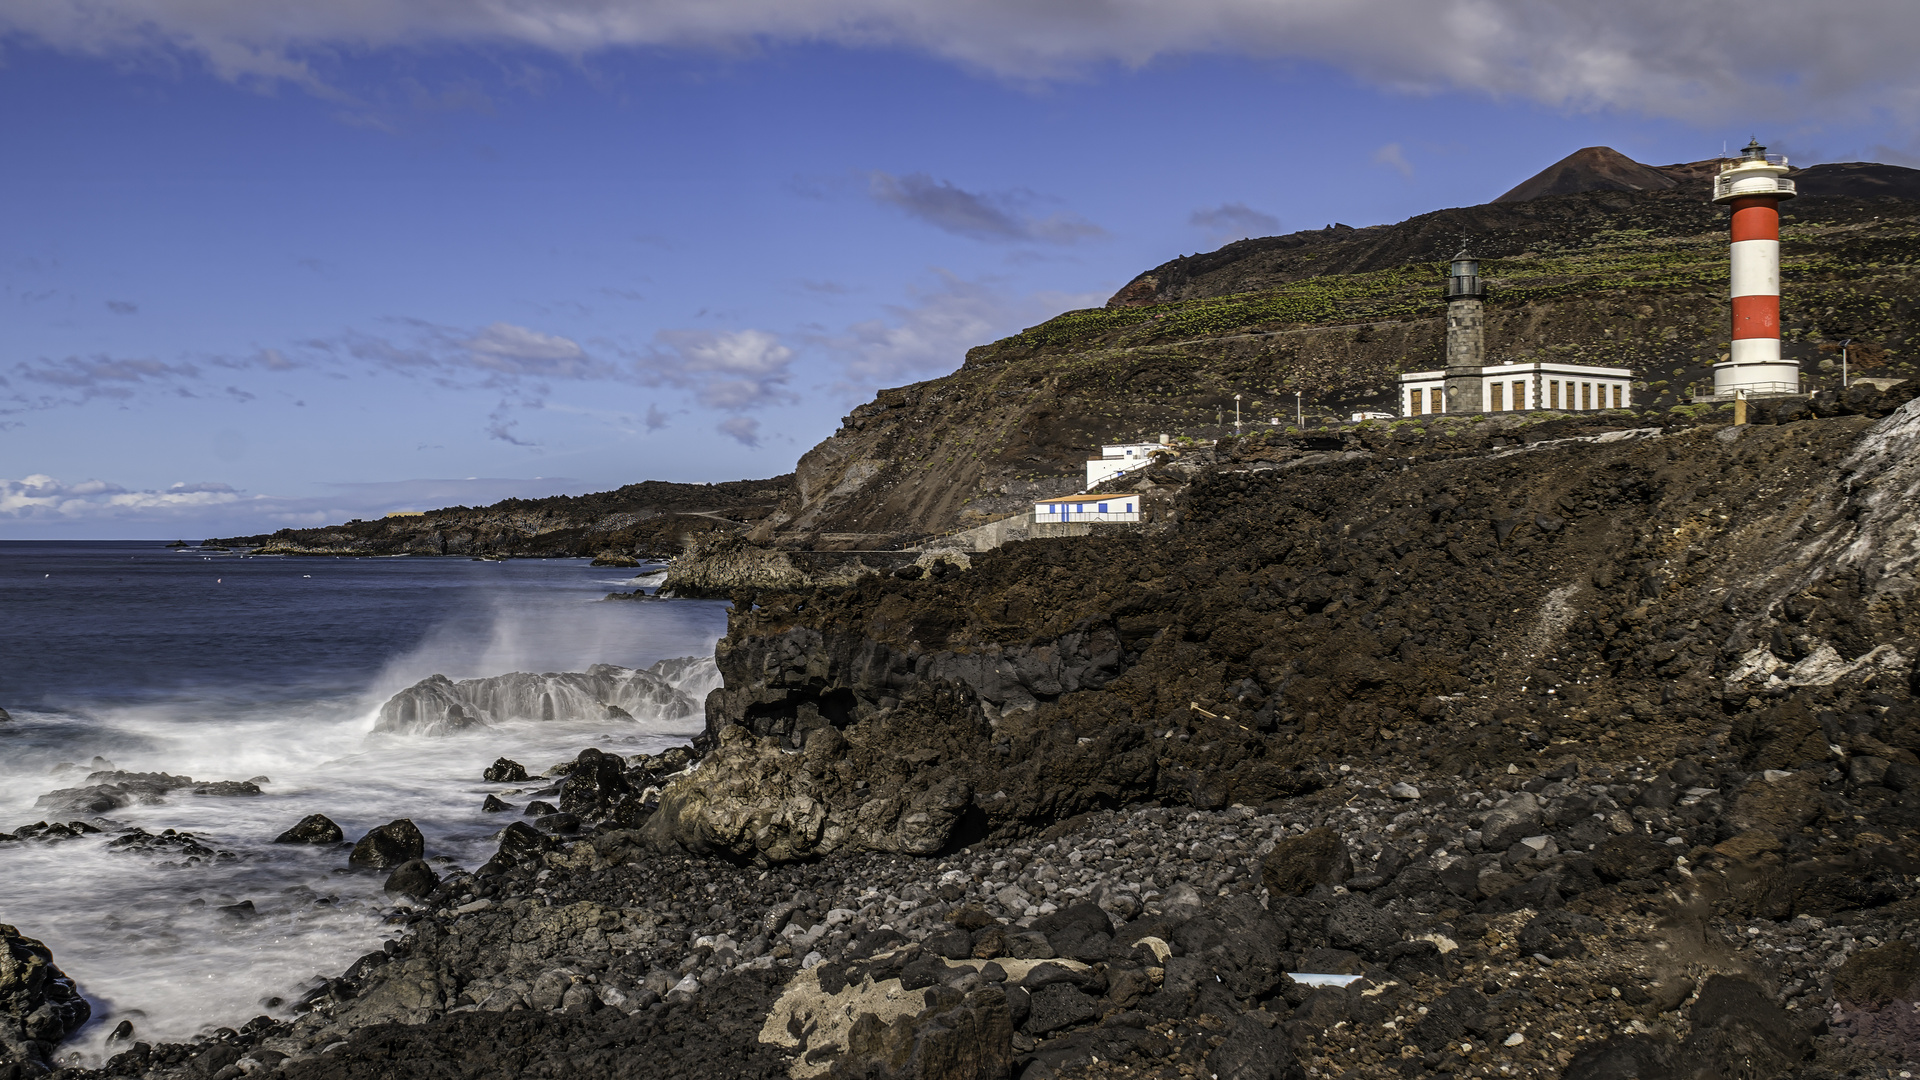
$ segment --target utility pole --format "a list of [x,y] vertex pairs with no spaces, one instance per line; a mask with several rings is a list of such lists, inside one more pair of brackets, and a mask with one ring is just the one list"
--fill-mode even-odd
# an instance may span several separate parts
[[1242,398],[1241,394],[1237,393],[1234,395],[1235,409],[1235,422],[1234,420],[1236,438],[1241,435],[1241,427],[1242,423],[1241,419],[1240,404]]
[[1297,426],[1304,431],[1304,419],[1302,399],[1302,392],[1296,390],[1296,410]]

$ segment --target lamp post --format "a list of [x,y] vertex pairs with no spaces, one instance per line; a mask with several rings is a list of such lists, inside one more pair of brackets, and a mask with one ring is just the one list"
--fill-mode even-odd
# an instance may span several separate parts
[[1241,433],[1241,423],[1240,403],[1242,399],[1242,395],[1238,393],[1234,394],[1235,410],[1235,432],[1237,438]]
[[1848,353],[1851,341],[1851,337],[1843,341],[1843,362],[1842,366],[1843,374],[1843,379],[1842,383],[1843,389],[1849,385],[1848,364]]
[[1302,392],[1296,391],[1296,412],[1297,426],[1304,431],[1304,419],[1302,399]]

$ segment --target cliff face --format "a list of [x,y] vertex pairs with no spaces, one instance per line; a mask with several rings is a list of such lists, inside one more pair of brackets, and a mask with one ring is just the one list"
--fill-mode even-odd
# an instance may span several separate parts
[[[1433,212],[1396,225],[1326,230],[1242,241],[1208,254],[1182,257],[1140,275],[1101,309],[1074,311],[969,353],[964,367],[950,376],[880,393],[798,462],[792,496],[751,534],[760,542],[792,547],[880,547],[967,527],[1024,510],[1037,498],[1079,489],[1084,461],[1100,444],[1154,438],[1160,431],[1208,439],[1232,433],[1235,394],[1250,425],[1292,424],[1297,404],[1310,418],[1395,408],[1395,375],[1437,364],[1444,333],[1439,287],[1445,260],[1468,237],[1490,290],[1485,323],[1490,359],[1593,362],[1637,369],[1637,404],[1661,412],[1683,402],[1727,351],[1726,218],[1706,200],[1706,173],[1675,165],[1668,189],[1591,191]],[[1920,289],[1920,171],[1856,163],[1816,166],[1795,174],[1804,195],[1784,208],[1783,315],[1785,355],[1802,363],[1815,388],[1839,385],[1839,342],[1851,337],[1854,375],[1904,377],[1916,374],[1911,339]]]
[[791,474],[765,480],[696,485],[649,481],[591,495],[508,500],[486,507],[450,507],[415,516],[392,517],[313,529],[284,529],[271,534],[208,540],[211,545],[260,547],[267,554],[385,555],[402,554],[516,557],[667,556],[677,554],[691,538],[714,532],[740,533],[765,518],[791,490]]
[[[1817,769],[1858,756],[1920,764],[1920,710],[1915,709],[1914,569],[1920,558],[1920,405],[1859,388],[1744,426],[1633,427],[1616,413],[1540,424],[1517,416],[1385,426],[1361,446],[1334,452],[1246,439],[1188,490],[1170,533],[1030,541],[973,557],[971,570],[934,579],[868,578],[845,589],[762,596],[763,606],[735,611],[717,657],[726,685],[707,699],[708,727],[802,746],[831,728],[834,753],[899,761],[901,791],[975,792],[972,805],[943,808],[950,828],[1014,834],[1086,810],[1149,798],[1207,808],[1261,803],[1311,787],[1314,763],[1360,757],[1406,770],[1471,776],[1544,753],[1603,760],[1730,754],[1752,769]],[[975,705],[937,751],[886,733],[917,730],[922,697],[937,690]],[[1876,828],[1920,826],[1920,802],[1893,800]],[[847,789],[843,808],[817,792],[820,814],[852,813],[865,793]]]

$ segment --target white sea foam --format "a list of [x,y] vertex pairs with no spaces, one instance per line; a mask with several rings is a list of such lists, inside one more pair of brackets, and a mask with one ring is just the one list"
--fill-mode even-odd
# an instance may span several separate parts
[[[335,975],[392,933],[381,921],[383,875],[345,872],[345,849],[272,844],[272,838],[309,813],[324,813],[338,823],[350,841],[393,818],[410,817],[427,837],[428,853],[471,869],[492,854],[498,832],[518,815],[480,813],[485,793],[502,790],[479,779],[486,765],[504,755],[540,772],[591,745],[628,756],[685,742],[703,723],[698,712],[669,722],[585,720],[521,721],[435,738],[371,733],[374,712],[393,691],[435,671],[465,677],[517,670],[580,670],[599,660],[641,665],[712,648],[711,619],[641,615],[595,617],[591,603],[531,612],[502,600],[485,628],[468,618],[437,629],[417,648],[392,660],[357,695],[275,701],[271,692],[183,694],[175,701],[73,713],[17,711],[0,764],[0,831],[48,817],[33,803],[49,791],[85,782],[82,769],[51,775],[60,762],[86,763],[97,753],[125,771],[163,771],[213,781],[268,777],[257,797],[213,797],[175,790],[158,803],[109,811],[100,824],[189,831],[205,845],[240,857],[183,867],[174,856],[109,849],[112,832],[65,841],[0,843],[0,919],[46,941],[95,1006],[93,1021],[62,1049],[95,1064],[106,1056],[105,1034],[126,1018],[145,1042],[177,1041],[266,1012],[282,1016],[316,977]],[[711,661],[666,665],[668,680],[698,701],[718,680]],[[217,909],[251,900],[258,917],[240,920]]]

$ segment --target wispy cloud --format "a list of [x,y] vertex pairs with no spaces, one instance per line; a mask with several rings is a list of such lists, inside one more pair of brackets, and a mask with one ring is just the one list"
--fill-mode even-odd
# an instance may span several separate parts
[[104,302],[110,312],[121,315],[132,315],[138,313],[139,307],[136,302],[109,299]]
[[[854,48],[911,48],[1017,82],[1077,77],[1108,63],[1140,68],[1158,57],[1209,54],[1304,59],[1340,68],[1374,84],[1416,93],[1460,89],[1578,108],[1612,108],[1697,121],[1762,115],[1792,118],[1848,112],[1865,118],[1885,109],[1909,124],[1920,111],[1920,70],[1910,63],[1911,42],[1920,34],[1920,10],[1909,0],[1838,0],[1833,5],[1766,0],[1613,0],[1348,0],[1335,4],[1305,0],[1190,0],[1176,5],[1099,0],[1062,4],[959,0],[794,0],[716,4],[708,0],[550,0],[536,5],[453,0],[314,3],[310,0],[199,0],[193,3],[113,0],[67,3],[0,2],[0,34],[83,55],[190,55],[222,78],[298,85],[333,99],[348,97],[326,81],[342,52],[452,44],[523,47],[574,60],[600,50],[669,47],[734,50],[762,42],[831,42]],[[421,90],[419,108],[485,108],[480,96],[459,85]]]
[[952,234],[987,241],[1068,244],[1105,235],[1104,229],[1074,214],[1058,213],[1039,218],[1024,212],[1024,206],[1037,200],[1033,193],[1020,189],[997,192],[970,192],[921,172],[898,177],[884,172],[872,172],[869,177],[868,193],[875,201],[895,207],[912,217]]
[[717,430],[745,446],[756,449],[761,445],[760,434],[760,421],[751,417],[737,416],[726,419],[716,426]]
[[1250,207],[1239,201],[1208,209],[1196,210],[1189,215],[1189,224],[1207,231],[1211,240],[1217,244],[1257,236],[1268,236],[1278,233],[1281,223],[1277,217]]
[[839,389],[851,395],[863,395],[878,387],[955,371],[970,347],[989,342],[1068,309],[1091,306],[1104,300],[1104,294],[1068,294],[1049,292],[1011,296],[993,279],[968,280],[945,270],[934,269],[934,287],[910,290],[910,303],[886,306],[886,317],[857,322],[838,332],[817,331],[809,342],[837,359],[842,373]]
[[1405,156],[1401,143],[1391,142],[1378,147],[1369,157],[1373,163],[1393,169],[1409,179],[1414,176],[1414,168]]
[[200,380],[203,371],[192,363],[170,363],[149,358],[97,356],[15,362],[0,379],[0,389],[13,391],[0,397],[8,405],[0,406],[0,413],[80,404],[97,399],[126,400],[143,391],[167,390],[192,396],[187,384]]

